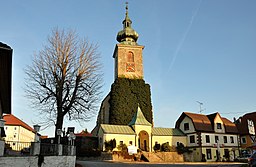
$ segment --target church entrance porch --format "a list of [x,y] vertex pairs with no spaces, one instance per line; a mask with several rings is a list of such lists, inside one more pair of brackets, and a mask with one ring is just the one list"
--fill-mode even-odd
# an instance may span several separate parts
[[138,143],[139,149],[141,149],[143,151],[149,151],[149,134],[145,131],[141,131],[139,134]]

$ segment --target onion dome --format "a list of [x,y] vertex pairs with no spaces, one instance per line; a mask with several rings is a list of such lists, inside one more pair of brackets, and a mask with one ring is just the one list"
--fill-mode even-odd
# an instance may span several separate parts
[[129,17],[128,14],[128,4],[126,1],[126,14],[125,18],[122,23],[123,23],[123,30],[119,31],[117,35],[117,38],[116,38],[119,43],[131,45],[137,45],[137,43],[136,42],[139,36],[137,32],[131,27],[132,22]]

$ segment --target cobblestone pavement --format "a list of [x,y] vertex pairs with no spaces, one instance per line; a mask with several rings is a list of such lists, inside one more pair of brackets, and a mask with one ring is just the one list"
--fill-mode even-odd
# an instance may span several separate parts
[[148,163],[138,162],[134,163],[130,162],[126,162],[122,163],[118,162],[109,161],[104,162],[100,161],[77,161],[77,164],[79,164],[83,166],[84,167],[179,167],[183,166],[190,167],[228,167],[243,167],[247,166],[246,164],[238,163],[184,163],[166,164],[162,164],[164,163],[158,164]]

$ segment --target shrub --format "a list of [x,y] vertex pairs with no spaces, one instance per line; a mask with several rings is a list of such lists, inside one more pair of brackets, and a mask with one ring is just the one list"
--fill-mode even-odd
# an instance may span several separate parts
[[105,146],[105,150],[108,151],[112,151],[116,146],[116,140],[114,139],[109,140],[111,141],[106,141],[104,142]]
[[165,142],[167,143],[163,143],[161,146],[161,151],[166,152],[170,152],[171,150],[171,145],[170,147],[169,142]]
[[188,152],[186,153],[191,153],[192,151],[188,149],[190,148],[186,147],[185,147],[183,143],[178,142],[177,145],[176,149],[178,153],[178,154],[182,154]]
[[155,152],[160,151],[161,145],[156,143],[154,147],[153,148]]

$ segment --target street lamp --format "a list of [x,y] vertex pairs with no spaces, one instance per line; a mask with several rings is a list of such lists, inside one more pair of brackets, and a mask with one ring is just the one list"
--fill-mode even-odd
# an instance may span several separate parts
[[36,142],[40,141],[38,139],[38,133],[40,129],[40,125],[37,124],[33,126],[34,128],[35,133],[35,137],[34,141]]
[[61,129],[57,129],[58,142],[59,145],[60,143],[60,139],[62,134],[62,130]]
[[74,145],[74,141],[76,138],[76,137],[73,132],[70,132],[69,137],[68,135],[68,140],[69,140],[71,145]]

